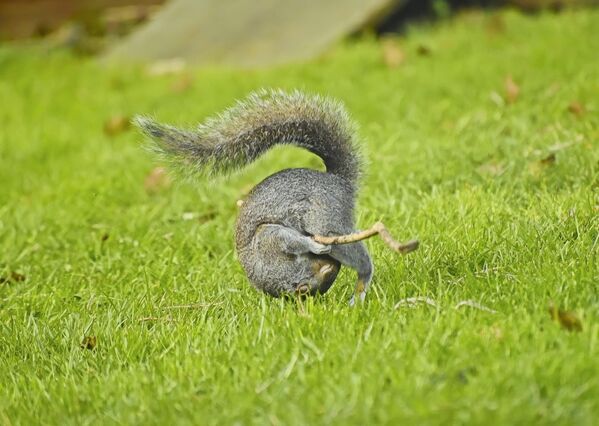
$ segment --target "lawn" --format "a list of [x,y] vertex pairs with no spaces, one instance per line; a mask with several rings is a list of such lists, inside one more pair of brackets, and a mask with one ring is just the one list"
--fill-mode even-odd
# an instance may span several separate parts
[[[0,47],[0,420],[0,424],[441,424],[595,424],[599,415],[599,36],[599,10],[525,16],[512,12],[464,13],[447,21],[415,27],[387,47],[369,35],[347,40],[316,61],[269,70],[189,69],[170,75],[152,75],[143,66],[111,66],[38,46]],[[238,199],[263,178],[285,167],[323,167],[316,157],[294,148],[277,148],[236,176],[211,182],[165,182],[145,181],[159,162],[143,149],[143,137],[118,119],[141,112],[178,125],[194,124],[260,87],[296,88],[330,95],[344,102],[359,126],[369,170],[362,182],[357,221],[363,229],[381,218],[398,239],[419,238],[421,249],[401,258],[375,238],[367,242],[375,263],[375,279],[365,305],[349,308],[355,277],[346,269],[325,296],[303,302],[271,299],[250,287],[235,257],[232,238]],[[428,296],[436,305],[407,306],[402,299]],[[496,312],[456,304],[467,299]],[[550,316],[549,305],[568,312]]]

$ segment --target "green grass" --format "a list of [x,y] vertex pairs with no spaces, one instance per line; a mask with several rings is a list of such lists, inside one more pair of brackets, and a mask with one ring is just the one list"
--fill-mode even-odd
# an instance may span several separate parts
[[[170,88],[181,76],[151,77],[141,68],[104,66],[59,52],[43,52],[38,48],[0,47],[0,276],[9,279],[0,284],[0,424],[234,424],[448,424],[593,424],[599,415],[598,185],[599,181],[599,10],[533,16],[468,14],[430,28],[416,27],[400,42],[407,59],[398,69],[388,69],[381,60],[381,46],[369,38],[347,42],[313,63],[259,71],[189,70],[194,85],[178,94]],[[364,228],[381,217],[399,239],[420,238],[420,250],[404,258],[393,254],[378,239],[369,240],[377,274],[365,306],[351,309],[347,304],[356,278],[346,270],[326,296],[300,304],[262,296],[248,284],[232,250],[237,198],[262,179],[283,167],[322,167],[316,158],[295,149],[277,149],[234,178],[215,182],[180,183],[149,196],[142,183],[156,161],[140,148],[142,137],[132,130],[111,137],[103,133],[104,120],[116,114],[150,113],[165,122],[196,123],[251,91],[262,86],[303,89],[331,95],[344,101],[359,125],[369,166],[359,199],[358,224]],[[551,302],[578,315],[583,331],[571,333],[552,320],[546,309]],[[419,296],[433,298],[440,306],[393,309],[400,299]],[[515,103],[503,103],[504,81],[509,74],[521,88]],[[454,305],[470,299],[496,310],[495,314]],[[79,347],[85,336],[97,336],[94,351]],[[581,117],[567,110],[573,100],[585,106]],[[193,212],[203,220],[182,220],[185,212]],[[541,162],[559,145],[554,162]],[[432,50],[429,56],[416,53],[422,44]]]

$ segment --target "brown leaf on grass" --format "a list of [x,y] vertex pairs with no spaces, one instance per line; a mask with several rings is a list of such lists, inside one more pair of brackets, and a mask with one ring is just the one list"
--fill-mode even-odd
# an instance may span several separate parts
[[558,322],[563,328],[569,331],[582,331],[582,323],[576,313],[572,311],[565,311],[558,308],[555,304],[551,303],[548,308],[549,313],[554,321]]
[[185,92],[190,89],[193,85],[193,77],[188,74],[184,74],[184,75],[175,80],[171,85],[170,90],[174,93],[181,93]]
[[214,211],[210,211],[203,213],[199,214],[194,212],[185,212],[182,214],[182,218],[185,222],[186,221],[196,220],[201,223],[205,223],[210,221],[214,219],[217,215],[218,214]]
[[146,192],[150,195],[155,194],[166,189],[170,187],[171,183],[172,183],[167,171],[164,167],[156,167],[149,172],[144,181],[144,187]]
[[555,152],[551,152],[550,154],[543,158],[539,161],[541,165],[548,166],[554,164],[556,161],[556,154]]
[[215,211],[208,211],[208,212],[201,214],[198,217],[198,221],[201,223],[205,223],[214,220],[217,216],[217,212]]
[[20,273],[13,271],[7,276],[0,277],[0,284],[5,283],[10,281],[15,282],[21,282],[25,281],[26,277],[26,276]]
[[96,336],[85,336],[80,345],[81,349],[93,350],[96,348],[97,344],[97,340]]
[[420,44],[417,48],[417,50],[416,51],[419,56],[428,56],[432,54],[432,51],[430,47],[423,44]]
[[[528,167],[530,173],[534,176],[538,176],[542,174],[547,168],[555,164],[557,159],[557,152],[568,147],[570,145],[563,144],[557,145],[548,149],[548,153],[540,159],[535,161],[530,162]],[[537,156],[538,154],[541,152],[537,152]]]
[[515,102],[518,98],[520,94],[520,87],[516,83],[511,76],[507,76],[504,83],[505,95],[506,102],[511,104]]
[[114,136],[118,134],[122,133],[128,130],[131,125],[131,121],[130,117],[123,115],[115,115],[110,117],[105,121],[104,126],[104,133],[109,136]]
[[21,282],[25,281],[26,277],[26,276],[20,273],[13,271],[10,276],[12,281],[17,282]]
[[383,61],[388,68],[396,68],[400,66],[405,60],[405,55],[399,44],[397,40],[391,38],[387,38],[382,41],[381,45],[382,47]]
[[490,16],[487,20],[485,25],[487,33],[491,35],[501,34],[505,32],[506,28],[505,22],[502,15],[498,13],[494,13],[494,14]]
[[584,115],[586,111],[585,107],[579,102],[577,101],[572,101],[569,105],[567,110],[578,117],[580,117]]

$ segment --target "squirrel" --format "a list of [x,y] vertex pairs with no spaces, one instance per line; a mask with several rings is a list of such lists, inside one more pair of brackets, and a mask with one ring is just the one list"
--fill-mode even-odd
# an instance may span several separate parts
[[258,289],[275,297],[287,294],[324,294],[334,282],[342,264],[357,271],[357,283],[350,304],[354,304],[356,298],[363,301],[373,276],[373,262],[363,241],[344,244],[320,244],[313,237],[343,235],[355,233],[354,210],[362,164],[355,128],[343,105],[337,101],[317,95],[308,95],[299,91],[261,90],[215,117],[208,119],[194,130],[183,130],[158,123],[146,117],[135,117],[134,123],[154,141],[152,148],[165,158],[189,172],[209,177],[231,173],[254,161],[276,144],[293,145],[309,150],[323,160],[327,172],[304,168],[285,169],[268,177],[254,187],[241,205],[236,224],[235,240],[238,258],[251,284]]

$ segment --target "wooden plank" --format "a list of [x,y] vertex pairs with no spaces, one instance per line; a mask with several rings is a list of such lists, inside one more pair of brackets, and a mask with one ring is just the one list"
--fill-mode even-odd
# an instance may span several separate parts
[[305,60],[320,55],[329,45],[384,15],[391,9],[403,4],[406,0],[226,0],[172,0],[153,19],[106,55],[110,59],[149,61],[179,58],[190,62],[203,64],[214,63],[251,67]]

